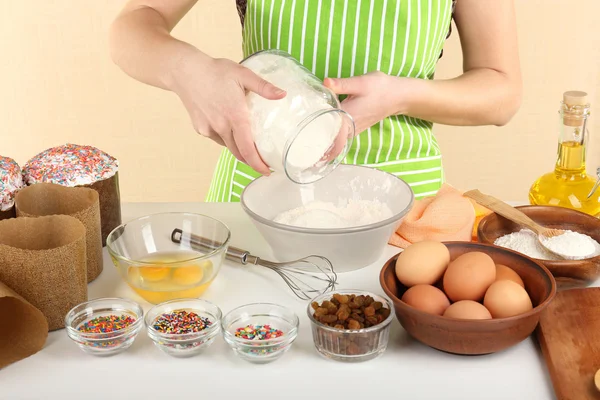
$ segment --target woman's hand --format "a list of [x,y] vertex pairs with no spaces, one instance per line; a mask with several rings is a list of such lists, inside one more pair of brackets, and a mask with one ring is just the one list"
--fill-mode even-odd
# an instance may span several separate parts
[[269,175],[270,171],[259,155],[253,140],[248,110],[245,97],[248,90],[268,99],[275,100],[285,97],[286,93],[239,64],[226,59],[213,59],[202,54],[192,55],[182,61],[181,65],[173,75],[172,89],[179,97],[190,115],[193,125],[197,132],[228,148],[238,160],[246,163],[258,172],[264,175]]
[[392,88],[397,85],[402,78],[392,77],[384,73],[377,71],[364,75],[348,78],[326,78],[323,83],[334,92],[339,95],[348,95],[341,103],[342,109],[352,116],[354,120],[357,134],[364,131],[384,119],[392,115],[399,113],[399,93]]

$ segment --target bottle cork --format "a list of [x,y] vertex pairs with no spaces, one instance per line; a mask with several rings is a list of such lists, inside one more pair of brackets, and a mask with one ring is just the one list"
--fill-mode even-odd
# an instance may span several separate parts
[[587,99],[588,93],[581,91],[567,91],[563,93],[563,102],[570,106],[583,106],[587,104]]
[[[566,106],[570,107],[577,106],[585,106],[589,105],[587,99],[588,93],[581,91],[567,91],[563,93],[563,102]],[[564,125],[574,127],[578,127],[582,126],[584,122],[583,113],[563,113],[563,121]]]

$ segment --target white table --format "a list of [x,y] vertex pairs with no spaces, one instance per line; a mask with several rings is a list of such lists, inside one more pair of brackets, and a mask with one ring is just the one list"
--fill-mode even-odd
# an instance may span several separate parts
[[[113,357],[99,358],[85,354],[68,338],[64,330],[51,333],[43,350],[31,357],[0,370],[0,400],[100,399],[204,399],[208,398],[323,399],[354,399],[385,398],[417,400],[458,399],[546,400],[554,398],[550,380],[536,342],[530,338],[512,348],[497,354],[470,357],[446,354],[423,345],[409,337],[395,319],[392,325],[389,347],[380,358],[360,364],[345,364],[324,359],[314,349],[305,303],[295,298],[276,274],[238,266],[228,262],[204,297],[220,306],[224,313],[239,305],[252,302],[275,302],[293,308],[301,319],[298,338],[289,352],[272,364],[254,365],[238,359],[220,337],[205,353],[193,358],[175,359],[155,348],[143,330],[129,350]],[[170,204],[123,204],[123,219],[127,220],[148,214],[166,211],[186,211],[206,214],[224,221],[232,231],[232,245],[250,250],[263,257],[271,256],[267,246],[238,204],[174,203]],[[118,275],[105,250],[103,274],[89,285],[89,299],[116,295],[139,300],[146,312],[151,306],[130,290]],[[383,263],[399,250],[390,246],[376,263],[359,271],[341,274],[339,278],[339,288],[358,288],[383,294],[377,279]]]

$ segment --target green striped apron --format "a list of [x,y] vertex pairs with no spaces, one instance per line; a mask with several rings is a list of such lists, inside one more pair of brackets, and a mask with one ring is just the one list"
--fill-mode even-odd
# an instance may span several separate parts
[[[377,70],[396,76],[432,79],[449,30],[453,7],[453,0],[249,0],[244,8],[245,0],[238,0],[243,26],[243,51],[245,57],[260,50],[276,48],[288,52],[320,78],[356,76]],[[432,123],[401,115],[388,117],[357,136],[344,162],[369,166],[397,175],[411,186],[417,198],[434,195],[441,186],[444,178],[440,148],[432,132]],[[238,202],[245,186],[260,175],[251,168],[237,159],[225,148],[217,164],[206,202]]]

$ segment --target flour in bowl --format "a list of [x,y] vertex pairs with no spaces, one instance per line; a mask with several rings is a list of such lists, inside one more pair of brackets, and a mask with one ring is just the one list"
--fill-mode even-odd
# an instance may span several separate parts
[[340,202],[339,206],[329,202],[313,201],[301,207],[295,208],[281,213],[274,218],[274,222],[287,225],[306,228],[323,229],[347,228],[372,224],[382,221],[393,216],[393,213],[387,205],[376,200],[349,200],[346,202]]

